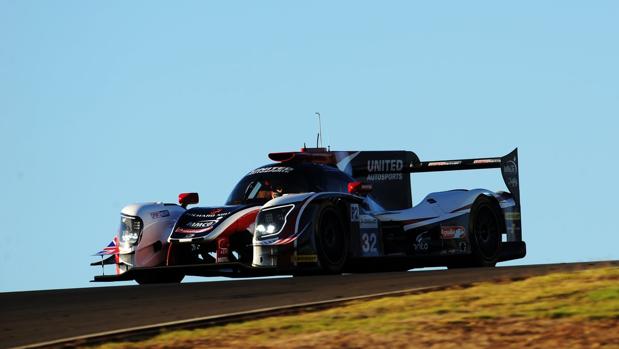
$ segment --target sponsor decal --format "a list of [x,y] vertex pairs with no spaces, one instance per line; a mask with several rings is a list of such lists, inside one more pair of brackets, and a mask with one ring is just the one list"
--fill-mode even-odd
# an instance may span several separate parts
[[444,166],[454,166],[459,165],[463,162],[459,161],[435,161],[437,162],[432,162],[428,163],[427,167]]
[[366,180],[375,182],[380,181],[401,180],[403,179],[403,174],[401,173],[379,173],[375,174],[370,174],[368,175]]
[[360,215],[359,218],[360,228],[363,229],[377,229],[378,227],[378,220],[374,217],[370,215]]
[[293,256],[294,261],[295,261],[298,263],[315,263],[319,260],[318,259],[317,255],[296,255],[298,256]]
[[217,240],[217,251],[216,255],[217,255],[216,261],[217,263],[221,263],[228,262],[229,260],[228,256],[229,252],[229,242],[227,238],[224,238]]
[[503,173],[508,174],[516,174],[518,173],[518,169],[514,157],[514,160],[507,161],[503,166],[502,171],[503,169]]
[[518,187],[518,181],[517,179],[512,177],[507,180],[507,185],[510,187]]
[[170,214],[168,210],[161,210],[163,211],[154,212],[150,213],[152,219],[156,219],[166,217],[168,217]]
[[499,163],[502,161],[499,159],[479,159],[473,161],[473,164],[490,164]]
[[429,231],[426,231],[421,233],[416,237],[415,242],[413,246],[415,251],[426,251],[429,249],[429,245],[430,239],[428,235]]
[[351,218],[351,222],[358,222],[359,220],[359,205],[357,204],[351,204],[350,206]]
[[187,216],[199,218],[213,218],[218,217],[216,218],[220,219],[227,216],[232,212],[227,212],[223,210],[225,209],[220,208],[216,208],[218,209],[214,209],[208,213],[196,213],[192,212],[186,213]]
[[402,171],[403,167],[403,160],[368,160],[367,166],[368,172],[397,172]]
[[191,234],[195,234],[207,232],[211,230],[213,228],[196,229],[186,228],[182,228],[178,227],[174,232],[174,233]]
[[383,160],[367,160],[367,169],[369,173],[366,180],[375,182],[380,181],[402,180],[403,178],[402,169],[403,171],[404,164],[403,160],[391,159],[387,159]]
[[516,158],[514,156],[514,160],[511,160],[504,163],[502,167],[502,172],[504,176],[508,188],[518,188],[518,182],[517,178],[518,170],[516,162]]
[[442,239],[460,239],[464,238],[466,234],[465,232],[465,228],[461,226],[441,226],[441,235]]
[[506,212],[505,215],[506,220],[520,220],[521,218],[521,214],[518,212]]
[[294,169],[290,167],[282,167],[276,166],[274,167],[258,168],[248,173],[248,175],[258,174],[265,173],[289,173],[293,171]]
[[215,208],[217,209],[213,209],[210,213],[209,211],[209,215],[213,215],[213,216],[218,214],[224,211],[224,209],[220,208]]
[[217,220],[209,220],[205,221],[193,222],[188,222],[185,226],[185,228],[201,229],[212,228],[214,224],[215,224],[219,221]]
[[179,227],[173,232],[177,233],[190,234],[194,234],[208,232],[214,229],[215,225],[223,218],[219,217],[218,219],[213,220],[209,220],[194,222],[189,222],[185,223],[183,227]]

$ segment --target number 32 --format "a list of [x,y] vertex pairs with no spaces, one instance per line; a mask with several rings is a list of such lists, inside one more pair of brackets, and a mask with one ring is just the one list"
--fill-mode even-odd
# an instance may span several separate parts
[[377,245],[377,238],[376,233],[362,233],[361,237],[362,245],[362,251],[365,253],[373,253],[377,252],[376,243]]

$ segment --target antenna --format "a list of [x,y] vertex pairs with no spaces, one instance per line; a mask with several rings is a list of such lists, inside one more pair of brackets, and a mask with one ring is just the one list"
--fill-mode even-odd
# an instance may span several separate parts
[[316,146],[317,148],[322,147],[322,139],[321,122],[321,116],[319,112],[315,112],[318,118],[319,130],[319,132],[317,136],[317,144]]

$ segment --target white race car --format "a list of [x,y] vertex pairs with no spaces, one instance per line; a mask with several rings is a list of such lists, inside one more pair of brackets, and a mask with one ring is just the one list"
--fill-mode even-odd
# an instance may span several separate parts
[[[185,208],[190,204],[198,204],[198,195],[192,192],[179,195],[179,204],[150,203],[125,206],[121,213],[121,228],[113,243],[97,254],[107,258],[92,265],[116,264],[117,274],[94,277],[96,281],[136,280],[140,283],[161,282],[178,282],[186,275],[221,275],[236,276],[287,273],[299,274],[316,272],[339,273],[344,271],[399,270],[425,266],[467,267],[472,266],[494,266],[497,262],[524,257],[526,250],[521,231],[518,162],[517,150],[503,157],[421,162],[412,151],[332,151],[322,148],[305,148],[298,152],[272,153],[268,156],[276,162],[251,171],[239,181],[224,206]],[[417,206],[412,206],[410,173],[500,168],[508,191],[495,192],[483,189],[446,191],[428,194]]]

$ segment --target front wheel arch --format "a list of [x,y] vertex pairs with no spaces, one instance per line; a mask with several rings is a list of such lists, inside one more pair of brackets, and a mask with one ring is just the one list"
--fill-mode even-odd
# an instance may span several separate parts
[[342,272],[348,260],[350,249],[350,237],[349,230],[345,223],[346,221],[342,204],[326,200],[317,205],[313,217],[313,238],[317,256],[322,270],[327,273],[337,274]]

